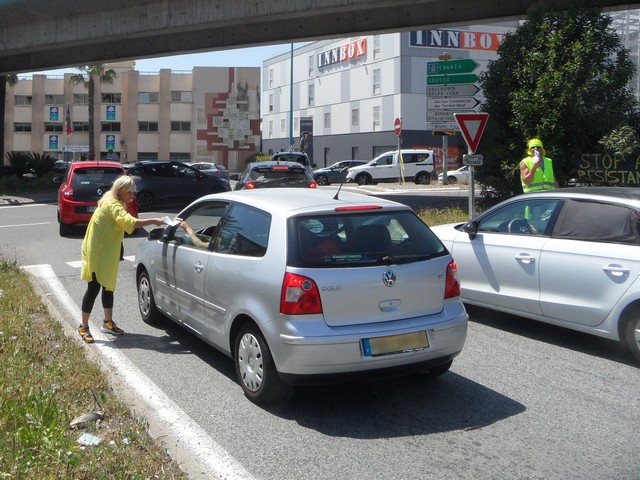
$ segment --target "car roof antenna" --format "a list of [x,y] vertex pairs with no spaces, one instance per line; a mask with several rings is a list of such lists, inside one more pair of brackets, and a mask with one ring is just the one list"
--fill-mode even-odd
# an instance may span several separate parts
[[343,182],[341,182],[339,187],[334,197],[333,198],[334,200],[338,200],[339,198],[339,194],[343,184],[345,183]]

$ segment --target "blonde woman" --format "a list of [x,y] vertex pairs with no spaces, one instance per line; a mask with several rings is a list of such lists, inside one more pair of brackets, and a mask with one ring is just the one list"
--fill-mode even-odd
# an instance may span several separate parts
[[131,233],[137,228],[152,225],[162,226],[163,222],[161,218],[138,219],[126,212],[125,205],[134,199],[136,190],[135,183],[131,177],[124,175],[117,178],[110,190],[104,194],[90,220],[82,245],[82,260],[81,279],[87,281],[88,285],[82,301],[82,322],[78,329],[80,335],[86,343],[93,343],[94,339],[90,331],[88,321],[99,291],[102,287],[102,301],[104,316],[102,331],[116,335],[124,333],[114,322],[112,316],[113,302],[124,232]]

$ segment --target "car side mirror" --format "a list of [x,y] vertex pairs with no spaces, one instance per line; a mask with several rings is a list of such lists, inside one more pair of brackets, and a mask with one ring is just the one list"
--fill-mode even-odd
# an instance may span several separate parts
[[462,230],[469,235],[469,239],[472,240],[477,236],[478,228],[478,223],[475,221],[471,221],[466,223],[462,225]]
[[232,180],[238,181],[239,179],[239,174],[237,173],[232,173],[234,174],[230,174],[229,179]]
[[148,235],[148,239],[151,240],[158,240],[163,239],[165,230],[165,227],[159,227],[151,230]]

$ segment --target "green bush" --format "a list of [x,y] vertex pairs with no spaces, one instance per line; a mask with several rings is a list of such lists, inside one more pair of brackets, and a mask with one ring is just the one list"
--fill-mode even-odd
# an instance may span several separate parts
[[42,153],[34,152],[29,153],[29,164],[30,168],[36,175],[39,178],[43,177],[45,173],[52,171],[55,163],[56,159]]
[[30,154],[26,152],[13,151],[6,154],[7,158],[12,168],[14,173],[19,177],[21,177],[25,174],[29,173],[31,168],[30,165]]

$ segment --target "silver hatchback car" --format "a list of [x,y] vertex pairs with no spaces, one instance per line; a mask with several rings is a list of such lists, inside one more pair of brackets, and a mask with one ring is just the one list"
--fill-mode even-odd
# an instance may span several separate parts
[[237,191],[204,196],[191,204],[177,216],[187,222],[189,233],[179,224],[151,231],[147,240],[140,243],[135,262],[139,307],[143,320],[151,324],[166,317],[187,328],[234,360],[239,383],[247,397],[257,404],[280,402],[292,392],[292,385],[362,379],[383,375],[397,375],[420,371],[433,376],[447,372],[466,341],[468,317],[460,298],[457,268],[448,250],[423,222],[405,205],[354,193],[291,188]]

